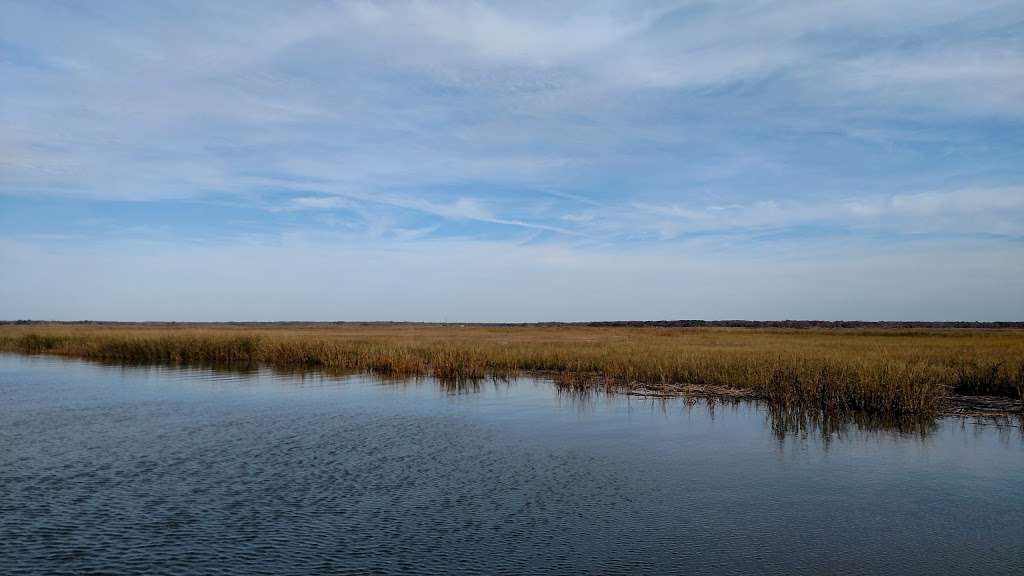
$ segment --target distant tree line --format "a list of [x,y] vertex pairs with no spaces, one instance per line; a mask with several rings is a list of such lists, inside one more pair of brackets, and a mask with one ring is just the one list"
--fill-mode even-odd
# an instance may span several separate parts
[[333,325],[398,326],[429,326],[558,327],[656,327],[677,328],[700,327],[765,328],[791,328],[795,329],[828,328],[834,329],[853,328],[899,329],[914,328],[1017,329],[1024,328],[1024,322],[908,321],[848,321],[792,320],[756,321],[748,320],[685,320],[558,322],[515,323],[429,322],[364,321],[360,322],[337,321],[329,322],[279,321],[263,322],[175,322],[171,321],[127,322],[83,320],[77,321],[46,321],[22,319],[18,320],[0,320],[0,325],[99,325],[206,326],[228,325],[233,326],[329,326]]

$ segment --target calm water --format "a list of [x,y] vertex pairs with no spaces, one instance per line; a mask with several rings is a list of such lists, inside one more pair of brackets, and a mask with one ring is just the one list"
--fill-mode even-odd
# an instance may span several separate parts
[[749,404],[715,407],[623,397],[562,397],[547,383],[528,380],[449,391],[432,382],[382,384],[363,377],[282,376],[161,368],[103,367],[75,361],[0,355],[0,573],[221,573],[225,574],[392,573],[512,573],[1024,574],[1024,439],[1018,429],[947,420],[924,434],[850,429],[825,439],[819,432],[779,435],[764,408]]

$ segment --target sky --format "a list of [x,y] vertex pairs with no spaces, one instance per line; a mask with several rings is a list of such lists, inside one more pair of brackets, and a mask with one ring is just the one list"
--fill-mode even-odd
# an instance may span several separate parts
[[1014,1],[878,1],[427,2],[299,1],[141,2],[0,0],[0,319],[119,320],[381,320],[493,322],[677,319],[1024,320],[1024,2]]

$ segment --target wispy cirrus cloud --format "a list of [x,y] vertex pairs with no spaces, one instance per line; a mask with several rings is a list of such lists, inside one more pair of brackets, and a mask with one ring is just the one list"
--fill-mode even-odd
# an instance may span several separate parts
[[849,231],[865,230],[904,234],[963,234],[1004,235],[1024,239],[1024,187],[935,191],[907,194],[862,196],[828,201],[809,202],[764,200],[749,204],[697,206],[636,204],[636,208],[648,216],[650,225],[664,237],[673,237],[693,233],[748,233],[752,231],[779,230],[811,226]]
[[[97,5],[75,8],[43,2],[11,6],[6,12],[3,104],[5,168],[0,190],[130,199],[185,197],[211,192],[252,193],[237,180],[256,171],[304,178],[328,165],[334,177],[363,188],[416,187],[472,182],[567,188],[599,173],[612,153],[628,160],[635,150],[662,142],[662,151],[690,153],[699,140],[730,144],[708,160],[738,162],[761,144],[743,125],[762,113],[801,118],[800,108],[812,111],[821,124],[857,130],[851,111],[904,115],[909,105],[944,115],[981,114],[1019,116],[1024,110],[1020,40],[1008,32],[1007,23],[1024,17],[1017,2],[936,2],[923,12],[912,2],[867,2],[850,4],[657,2],[639,8],[633,3],[588,3],[584,5],[497,4],[473,2],[303,3],[290,10],[247,4],[136,6],[115,11]],[[734,123],[704,109],[707,104],[736,112]],[[614,167],[622,178],[637,178],[626,160]],[[736,86],[770,82],[752,93]],[[729,89],[732,95],[703,95],[700,91]],[[672,172],[649,164],[633,170]],[[779,121],[778,136],[795,129]],[[593,197],[606,192],[574,190]]]
[[[1016,245],[1023,235],[1024,151],[1024,6],[1011,0],[913,2],[908,0],[829,3],[782,0],[750,3],[685,0],[569,2],[409,1],[309,1],[288,4],[253,2],[110,3],[15,2],[4,4],[0,32],[0,213],[6,237],[90,239],[156,230],[159,237],[223,242],[253,236],[272,244],[297,233],[331,235],[337,243],[382,249],[386,242],[406,242],[437,250],[441,241],[547,246],[546,259],[569,266],[578,250],[640,250],[616,261],[653,262],[697,237],[715,236],[725,245],[753,248],[771,234],[806,240],[890,237],[877,250],[920,236],[940,238],[948,249]],[[108,223],[101,227],[80,224],[98,218]]]

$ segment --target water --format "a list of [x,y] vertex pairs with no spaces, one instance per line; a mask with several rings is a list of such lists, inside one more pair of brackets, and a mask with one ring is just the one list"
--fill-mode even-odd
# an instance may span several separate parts
[[0,573],[291,574],[463,573],[908,574],[1024,574],[1024,438],[1018,429],[945,419],[930,429],[901,432],[851,427],[834,434],[781,432],[763,407],[750,404],[715,406],[621,396],[577,397],[561,395],[548,383],[530,380],[452,390],[434,382],[382,383],[363,377],[337,378],[161,368],[119,368],[55,359],[0,355]]

